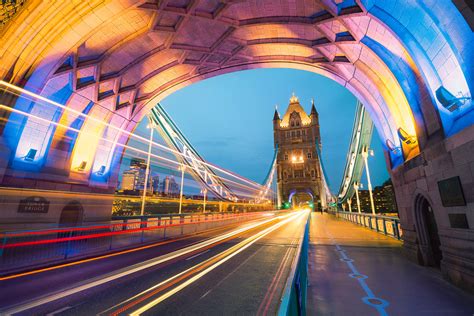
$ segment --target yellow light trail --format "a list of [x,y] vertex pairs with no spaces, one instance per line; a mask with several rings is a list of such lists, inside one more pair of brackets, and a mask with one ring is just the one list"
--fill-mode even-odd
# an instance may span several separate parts
[[196,275],[192,277],[176,287],[131,313],[128,315],[136,316],[142,314],[160,303],[198,280],[213,270],[226,262],[252,245],[259,240],[285,224],[309,212],[302,211],[295,214],[287,214],[285,219],[248,238],[238,244],[219,254],[205,261],[194,266],[140,293],[133,297],[132,299],[140,296],[156,288],[169,282],[183,274],[197,268],[207,262],[224,255],[224,258],[218,261]]
[[[50,295],[46,295],[39,298],[17,306],[15,306],[3,312],[8,315],[23,312],[28,310],[48,303],[86,290],[124,277],[155,266],[179,257],[192,253],[221,241],[240,234],[280,218],[281,216],[275,218],[271,218],[246,225],[237,229],[216,237],[204,241],[172,252],[125,268],[114,271],[108,274],[90,279],[58,292]],[[293,214],[283,215],[285,216],[289,216]]]

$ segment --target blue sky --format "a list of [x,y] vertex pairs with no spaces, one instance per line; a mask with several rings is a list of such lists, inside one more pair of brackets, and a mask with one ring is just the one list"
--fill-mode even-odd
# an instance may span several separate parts
[[[207,161],[233,171],[251,179],[260,182],[264,179],[273,155],[273,140],[272,119],[276,103],[281,115],[285,113],[292,91],[297,96],[305,110],[309,113],[312,97],[320,116],[321,134],[323,147],[322,154],[331,190],[337,192],[341,181],[353,123],[356,99],[348,90],[335,82],[322,76],[304,71],[288,69],[258,69],[231,73],[212,78],[193,84],[174,93],[161,102],[163,106],[193,145]],[[382,184],[388,177],[380,140],[375,131],[372,144],[376,156],[369,160],[373,185]],[[146,124],[142,123],[138,129],[143,130]]]

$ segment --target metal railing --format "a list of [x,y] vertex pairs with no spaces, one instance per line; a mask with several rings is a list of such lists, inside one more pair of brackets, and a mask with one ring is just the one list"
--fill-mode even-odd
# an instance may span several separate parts
[[332,213],[336,215],[336,216],[357,224],[368,228],[377,232],[400,240],[403,234],[400,224],[400,221],[398,217],[385,216],[381,215],[376,215],[364,213],[352,212],[344,212],[338,211]]
[[292,263],[290,272],[286,282],[278,312],[278,316],[289,315],[306,315],[306,303],[308,279],[308,251],[309,243],[310,215],[308,215],[302,239],[300,243],[296,254]]
[[6,274],[51,264],[65,262],[139,246],[157,241],[188,235],[219,227],[236,222],[250,220],[262,216],[269,212],[253,212],[251,213],[218,213],[196,214],[172,214],[138,217],[116,217],[110,222],[100,225],[34,230],[5,232],[0,234],[0,274]]

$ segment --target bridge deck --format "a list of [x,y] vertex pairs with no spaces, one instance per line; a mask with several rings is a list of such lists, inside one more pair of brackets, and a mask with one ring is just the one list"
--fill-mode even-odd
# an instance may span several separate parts
[[309,256],[309,282],[307,311],[309,315],[373,315],[377,314],[402,315],[472,315],[474,311],[474,297],[460,290],[441,278],[440,270],[422,267],[406,259],[401,253],[401,242],[340,219],[328,214],[313,213],[311,220]]

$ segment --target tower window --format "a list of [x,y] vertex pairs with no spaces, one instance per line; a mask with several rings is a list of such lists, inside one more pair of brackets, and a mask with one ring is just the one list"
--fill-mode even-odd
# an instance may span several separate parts
[[300,122],[298,121],[296,121],[296,126],[300,126]]
[[300,137],[300,133],[299,129],[296,133],[296,136],[299,137]]
[[284,160],[288,160],[288,155],[285,154],[284,156]]
[[315,170],[313,170],[315,169],[311,170],[311,175],[314,179],[315,175]]
[[307,158],[310,159],[312,158],[312,156],[311,152],[308,152],[307,154]]

